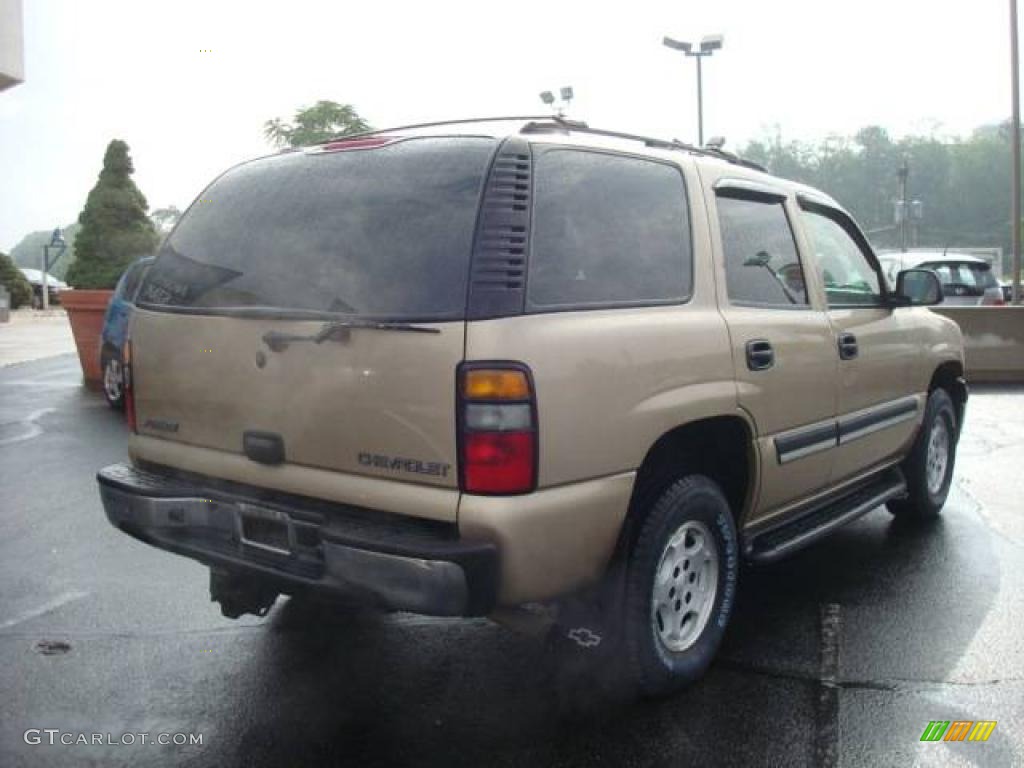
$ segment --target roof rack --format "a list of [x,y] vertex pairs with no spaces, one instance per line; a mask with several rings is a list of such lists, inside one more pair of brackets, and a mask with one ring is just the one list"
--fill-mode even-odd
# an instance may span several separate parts
[[642,135],[590,127],[584,122],[571,120],[558,116],[545,116],[540,119],[546,122],[529,122],[521,129],[521,133],[541,133],[553,130],[560,130],[566,132],[576,132],[642,142],[649,147],[663,149],[673,149],[724,160],[731,163],[767,173],[767,169],[759,164],[717,147],[699,147],[682,142],[676,139],[668,140]]
[[722,159],[734,164],[764,172],[768,170],[759,164],[717,147],[699,147],[682,142],[676,139],[668,140],[636,134],[589,127],[587,123],[555,115],[529,115],[519,116],[481,117],[419,123],[365,131],[360,133],[336,136],[317,142],[311,146],[320,145],[398,131],[454,125],[499,122],[526,122],[519,132],[526,134],[547,132],[553,130],[560,130],[564,132],[576,132],[642,142],[647,146],[654,148],[680,150],[700,155]]
[[397,131],[433,127],[439,127],[451,125],[497,122],[513,122],[543,120],[550,117],[546,115],[528,115],[526,116],[515,116],[481,117],[411,124],[364,131],[359,133],[339,135],[317,142],[310,146],[316,146],[333,142],[341,141]]

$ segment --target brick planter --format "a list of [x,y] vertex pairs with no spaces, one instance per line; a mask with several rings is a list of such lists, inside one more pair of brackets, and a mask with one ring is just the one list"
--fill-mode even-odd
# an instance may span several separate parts
[[114,290],[64,290],[60,294],[61,304],[66,311],[69,319],[85,381],[91,385],[99,385],[102,380],[102,372],[100,368],[100,339],[106,310]]

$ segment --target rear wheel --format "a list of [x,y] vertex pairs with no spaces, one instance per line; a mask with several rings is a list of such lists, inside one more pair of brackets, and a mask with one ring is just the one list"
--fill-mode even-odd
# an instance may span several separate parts
[[113,349],[106,349],[101,356],[101,363],[103,375],[103,386],[105,398],[111,407],[117,410],[124,410],[124,390],[123,369],[119,355]]
[[909,496],[905,499],[888,502],[887,506],[891,513],[900,518],[917,519],[930,519],[938,516],[948,496],[954,468],[957,434],[956,411],[948,392],[943,389],[936,389],[929,396],[922,425],[910,453],[903,463],[903,469],[907,482]]
[[718,485],[705,476],[690,475],[673,483],[655,500],[645,518],[629,558],[624,597],[626,649],[633,678],[644,695],[666,694],[699,678],[709,666],[721,642],[733,608],[739,565],[736,529],[728,502]]

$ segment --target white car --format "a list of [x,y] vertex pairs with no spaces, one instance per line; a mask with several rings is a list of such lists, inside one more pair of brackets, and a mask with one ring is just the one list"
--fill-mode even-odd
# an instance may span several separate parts
[[[42,308],[42,286],[43,282],[41,270],[29,268],[21,268],[21,271],[32,287],[33,292],[32,303],[33,308]],[[59,303],[59,296],[60,292],[69,288],[66,283],[56,278],[51,274],[47,274],[46,281],[49,291],[49,303],[54,304]]]
[[881,253],[878,257],[887,281],[894,289],[897,274],[902,270],[914,268],[930,269],[938,274],[944,293],[944,303],[948,305],[1005,305],[1005,298],[999,282],[994,275],[990,264],[983,259],[968,254],[946,251],[915,251],[906,253]]

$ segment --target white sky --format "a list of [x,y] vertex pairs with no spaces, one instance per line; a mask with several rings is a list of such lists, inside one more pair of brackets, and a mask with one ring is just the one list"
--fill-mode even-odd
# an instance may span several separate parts
[[1010,110],[1008,1],[866,0],[841,4],[820,0],[747,0],[505,3],[395,0],[314,2],[98,0],[25,0],[26,83],[0,93],[0,250],[9,251],[25,233],[74,221],[96,179],[107,142],[118,137],[130,143],[138,184],[153,208],[174,204],[183,209],[211,178],[233,163],[269,151],[262,137],[262,122],[322,99],[351,103],[376,126],[468,116],[544,113],[537,93],[571,83],[577,96],[569,115],[601,126],[696,141],[695,63],[660,45],[663,34],[690,41],[711,33],[724,33],[726,46],[705,63],[705,136],[726,135],[732,148],[780,127],[783,137],[811,139],[850,133],[867,124],[882,124],[895,134],[936,129],[943,135],[967,134],[976,125],[1006,118]]

